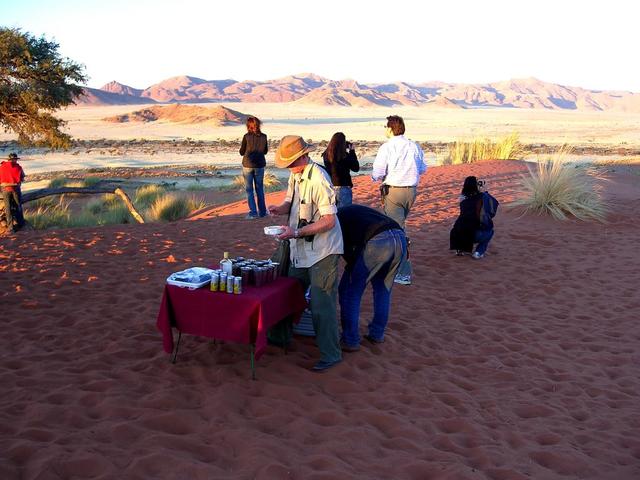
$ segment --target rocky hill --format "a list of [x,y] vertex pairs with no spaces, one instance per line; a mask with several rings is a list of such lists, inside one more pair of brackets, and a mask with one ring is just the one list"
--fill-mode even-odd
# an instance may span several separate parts
[[431,105],[460,108],[490,107],[564,110],[640,112],[640,94],[624,91],[609,91],[593,90],[550,83],[534,78],[515,79],[485,84],[458,84],[439,82],[416,84],[397,82],[382,84],[363,84],[353,80],[334,81],[314,74],[304,73],[267,81],[208,80],[187,76],[173,77],[144,89],[136,89],[113,81],[98,90],[86,88],[87,94],[78,100],[78,104],[178,103],[227,102],[296,102],[318,105],[359,106]]

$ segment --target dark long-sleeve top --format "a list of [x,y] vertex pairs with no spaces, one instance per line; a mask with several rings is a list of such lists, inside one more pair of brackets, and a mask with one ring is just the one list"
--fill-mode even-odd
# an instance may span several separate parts
[[243,157],[242,163],[243,167],[252,168],[261,168],[265,167],[266,163],[265,155],[268,151],[268,145],[267,136],[263,133],[258,134],[252,133],[248,133],[244,135],[239,152]]
[[325,168],[330,175],[334,186],[343,186],[352,187],[353,185],[351,178],[350,171],[358,172],[360,168],[358,160],[354,150],[350,148],[344,158],[338,161],[330,162],[328,160],[327,150],[322,155]]
[[344,251],[343,257],[347,263],[347,268],[351,268],[366,245],[369,240],[384,231],[395,229],[401,229],[398,223],[389,217],[376,210],[362,205],[354,204],[338,208],[337,216],[341,227],[343,237]]

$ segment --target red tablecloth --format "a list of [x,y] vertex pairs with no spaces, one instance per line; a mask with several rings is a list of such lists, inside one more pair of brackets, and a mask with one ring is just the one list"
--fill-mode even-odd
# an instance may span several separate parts
[[157,321],[157,327],[163,335],[163,348],[168,353],[172,353],[174,344],[172,326],[183,333],[246,344],[255,343],[257,359],[262,354],[267,344],[267,330],[287,316],[292,314],[296,323],[307,306],[302,286],[298,280],[285,277],[281,277],[261,287],[245,286],[242,294],[236,295],[223,292],[211,292],[208,287],[192,290],[166,284]]

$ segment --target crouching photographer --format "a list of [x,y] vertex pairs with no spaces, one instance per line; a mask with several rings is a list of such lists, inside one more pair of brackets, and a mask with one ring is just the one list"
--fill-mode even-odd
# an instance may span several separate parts
[[487,191],[483,191],[484,181],[478,179],[474,176],[470,176],[465,179],[460,198],[460,213],[450,233],[450,249],[455,250],[457,255],[471,254],[474,244],[478,244],[472,256],[476,259],[483,258],[494,233],[493,219],[497,212],[499,202],[491,195]]

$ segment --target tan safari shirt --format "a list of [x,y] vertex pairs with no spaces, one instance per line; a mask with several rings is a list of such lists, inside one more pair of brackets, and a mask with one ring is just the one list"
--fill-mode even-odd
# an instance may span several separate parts
[[[335,194],[330,177],[324,169],[311,161],[305,168],[301,174],[291,174],[289,178],[287,194],[284,201],[292,202],[289,226],[294,229],[298,227],[300,218],[306,219],[309,223],[318,221],[322,215],[337,214]],[[331,230],[315,235],[312,241],[308,241],[303,237],[296,239],[290,239],[290,257],[293,266],[297,268],[308,268],[331,254],[343,254],[343,244],[342,233],[337,216],[335,224]]]

